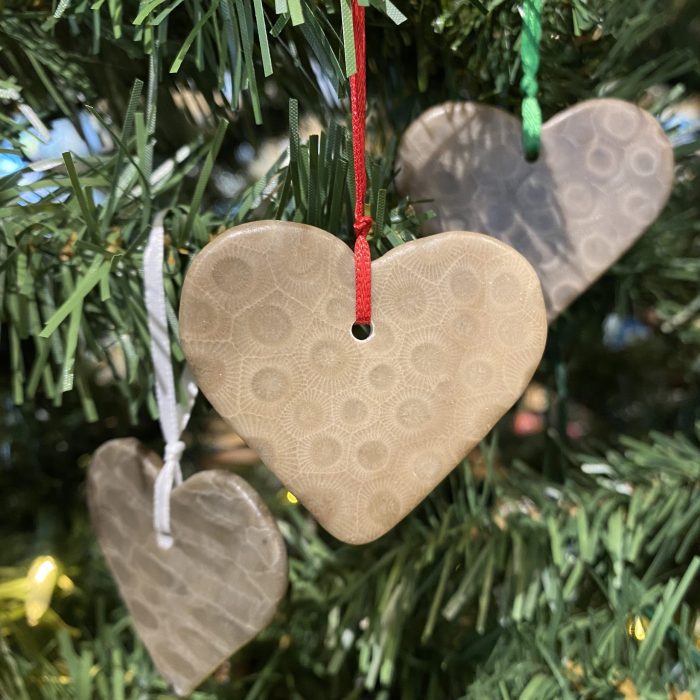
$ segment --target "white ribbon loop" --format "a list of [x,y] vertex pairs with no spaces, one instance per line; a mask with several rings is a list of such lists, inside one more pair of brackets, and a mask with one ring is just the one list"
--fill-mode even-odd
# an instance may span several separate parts
[[182,475],[180,461],[185,448],[185,443],[179,440],[174,443],[166,443],[163,464],[156,478],[154,486],[154,524],[158,546],[164,549],[169,549],[174,542],[170,528],[170,497],[172,488],[182,483]]
[[181,407],[177,401],[171,356],[163,278],[164,244],[163,215],[159,214],[154,222],[144,254],[144,289],[149,331],[151,338],[151,357],[155,375],[156,400],[159,412],[159,420],[165,444],[163,465],[154,483],[153,508],[154,525],[158,546],[164,549],[170,548],[174,542],[170,524],[170,497],[172,488],[182,483],[181,458],[186,444],[180,440],[188,421],[198,390],[188,366],[183,372],[181,379],[181,389],[186,398],[185,406]]

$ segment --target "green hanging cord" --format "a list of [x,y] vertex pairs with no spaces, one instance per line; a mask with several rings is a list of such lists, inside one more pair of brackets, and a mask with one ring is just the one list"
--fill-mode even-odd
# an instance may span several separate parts
[[523,69],[523,74],[520,85],[524,97],[521,105],[522,123],[522,139],[524,152],[528,160],[534,160],[539,156],[542,115],[537,96],[538,92],[538,87],[537,75],[540,63],[541,15],[543,0],[524,0],[521,40],[521,61]]

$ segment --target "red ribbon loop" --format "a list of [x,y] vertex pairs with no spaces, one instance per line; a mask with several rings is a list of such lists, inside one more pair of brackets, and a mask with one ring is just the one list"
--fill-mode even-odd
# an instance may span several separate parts
[[354,251],[355,263],[356,303],[356,324],[371,324],[371,258],[369,245],[365,236],[358,236],[355,241]]
[[366,191],[365,148],[366,76],[365,49],[365,28],[364,7],[360,6],[356,0],[352,0],[352,8],[355,52],[357,71],[350,79],[351,113],[352,122],[355,198],[354,227],[356,238],[354,250],[356,287],[356,324],[371,324],[371,257],[367,238],[372,226],[372,219],[364,214],[364,203]]

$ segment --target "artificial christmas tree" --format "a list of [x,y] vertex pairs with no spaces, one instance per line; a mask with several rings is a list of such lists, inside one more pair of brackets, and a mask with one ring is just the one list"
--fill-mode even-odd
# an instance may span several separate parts
[[[368,545],[345,546],[323,531],[298,501],[249,451],[239,460],[239,438],[212,427],[216,415],[201,397],[184,437],[186,476],[205,464],[233,469],[257,490],[276,519],[289,552],[289,589],[270,625],[192,694],[200,700],[220,698],[683,698],[700,697],[698,551],[700,542],[699,331],[698,121],[688,109],[700,90],[698,4],[694,0],[576,0],[544,3],[536,94],[545,120],[587,98],[623,98],[657,118],[674,147],[675,180],[668,206],[628,252],[550,325],[545,355],[523,400],[421,504],[391,531]],[[0,11],[0,173],[1,417],[0,696],[14,699],[168,697],[170,692],[135,633],[88,524],[85,482],[92,453],[107,439],[130,436],[162,453],[142,275],[144,245],[160,212],[164,212],[165,296],[171,350],[178,380],[184,365],[177,315],[184,277],[195,254],[225,229],[252,221],[282,220],[315,226],[351,244],[357,217],[348,82],[357,65],[351,3],[232,1],[6,3]],[[523,6],[501,0],[415,4],[370,0],[367,9],[367,212],[374,221],[367,235],[373,259],[431,232],[431,202],[411,201],[395,187],[396,149],[410,124],[435,104],[468,100],[519,113]],[[320,125],[302,138],[299,123]],[[288,149],[276,148],[288,132]]]

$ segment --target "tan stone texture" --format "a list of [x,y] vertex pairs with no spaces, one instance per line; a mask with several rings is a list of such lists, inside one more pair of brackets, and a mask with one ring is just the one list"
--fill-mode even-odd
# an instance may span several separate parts
[[429,233],[455,229],[477,230],[493,236],[516,248],[532,263],[540,278],[550,320],[554,318],[606,271],[642,234],[657,217],[670,195],[674,174],[672,146],[654,117],[636,105],[616,99],[587,100],[554,116],[542,128],[540,156],[536,162],[527,162],[522,152],[520,120],[501,109],[470,102],[450,102],[428,110],[406,130],[399,149],[397,187],[414,200],[419,211],[433,210],[438,215],[424,225]]
[[352,336],[355,294],[353,253],[345,243],[318,228],[289,222],[263,221],[236,227],[216,238],[195,258],[185,280],[180,309],[181,343],[200,387],[217,410],[332,535],[348,543],[365,543],[382,535],[409,513],[491,429],[522,393],[539,362],[546,338],[546,319],[541,290],[534,270],[521,255],[493,238],[469,232],[450,232],[406,243],[373,262],[373,333],[363,342]]
[[268,624],[287,588],[287,558],[284,542],[271,514],[252,487],[236,475],[215,469],[197,473],[173,490],[171,498],[171,527],[175,542],[168,551],[158,548],[153,526],[153,483],[161,464],[160,458],[133,438],[111,440],[96,450],[88,472],[90,514],[103,552],[137,630],[159,671],[179,694],[188,694],[239,648],[256,636]]

